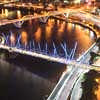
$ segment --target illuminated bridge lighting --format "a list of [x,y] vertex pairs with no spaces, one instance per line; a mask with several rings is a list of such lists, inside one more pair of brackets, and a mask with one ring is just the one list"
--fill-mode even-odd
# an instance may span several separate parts
[[[11,34],[5,35],[3,32],[2,35],[5,41],[4,44],[5,46],[12,47],[19,49],[33,52],[37,52],[41,54],[48,55],[55,57],[60,57],[60,55],[63,55],[63,59],[64,57],[67,61],[68,59],[73,60],[74,59],[75,53],[77,46],[77,42],[76,42],[71,50],[68,50],[66,42],[60,43],[60,47],[62,48],[63,52],[63,54],[59,54],[57,48],[56,44],[55,44],[53,40],[52,42],[52,52],[48,52],[50,51],[49,48],[49,44],[47,43],[45,43],[42,45],[38,42],[36,47],[35,44],[34,40],[31,40],[27,43],[22,43],[22,36],[20,35],[17,36],[15,40],[15,38],[12,32],[9,33]],[[43,47],[45,48],[40,48]]]
[[[14,52],[26,55],[28,55],[41,58],[56,62],[62,63],[68,65],[76,67],[79,67],[87,70],[87,69],[91,70],[92,69],[99,71],[100,71],[100,68],[95,66],[91,66],[89,65],[83,64],[80,62],[78,62],[73,59],[74,57],[77,46],[77,41],[74,46],[74,47],[71,51],[69,55],[68,53],[67,46],[65,42],[62,44],[61,45],[61,46],[63,49],[65,53],[65,58],[58,56],[59,55],[57,51],[56,46],[54,42],[52,43],[53,47],[53,54],[49,54],[48,51],[48,45],[49,44],[45,43],[45,47],[44,50],[41,50],[40,43],[38,43],[38,50],[36,47],[35,49],[34,40],[30,41],[29,44],[31,45],[22,46],[20,39],[21,41],[21,35],[18,36],[17,42],[16,44],[12,46],[11,43],[10,43],[8,38],[10,38],[10,37],[9,35],[5,36],[3,32],[2,35],[5,37],[2,39],[5,39],[5,43],[0,45],[0,48],[3,49],[7,50],[11,52]],[[6,44],[7,43],[9,44]],[[83,58],[84,60],[84,57]]]

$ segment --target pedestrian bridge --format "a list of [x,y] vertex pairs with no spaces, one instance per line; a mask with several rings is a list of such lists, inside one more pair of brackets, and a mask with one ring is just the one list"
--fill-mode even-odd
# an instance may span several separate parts
[[[5,39],[2,38],[1,40],[0,49],[6,50],[10,52],[11,53],[15,53],[24,55],[28,55],[34,57],[36,57],[48,60],[54,62],[63,63],[61,64],[65,64],[70,67],[67,69],[71,68],[72,65],[73,70],[71,70],[71,74],[70,72],[68,76],[67,71],[65,73],[60,79],[60,80],[54,90],[51,94],[49,98],[46,100],[68,100],[64,98],[68,98],[69,95],[71,90],[72,90],[73,86],[77,79],[83,71],[89,69],[87,70],[93,69],[99,71],[100,71],[100,67],[92,66],[85,64],[83,64],[79,61],[85,60],[83,59],[87,60],[88,58],[87,54],[88,56],[90,52],[90,51],[94,49],[95,50],[96,50],[95,45],[96,47],[96,43],[95,43],[80,57],[78,57],[80,58],[76,60],[78,61],[76,61],[72,59],[75,53],[76,48],[75,50],[76,46],[77,48],[77,42],[75,45],[73,50],[72,50],[70,55],[67,55],[66,46],[67,45],[62,45],[61,43],[63,50],[64,48],[65,56],[66,54],[65,58],[57,56],[56,53],[56,48],[55,50],[54,48],[54,53],[53,55],[49,55],[48,53],[41,52],[37,52],[30,49],[30,50],[25,49],[25,48],[23,49],[19,48],[20,46],[19,47],[11,45],[9,46],[4,44],[5,41],[1,41]],[[53,43],[54,47],[55,48],[55,46]],[[72,58],[70,59],[67,58]],[[71,57],[68,57],[69,56]]]
[[95,66],[85,65],[87,64],[81,64],[75,61],[76,60],[71,60],[64,58],[53,56],[40,53],[30,51],[19,49],[15,47],[11,47],[4,45],[0,45],[0,49],[7,50],[11,53],[12,52],[19,53],[20,54],[27,55],[40,58],[55,62],[56,62],[68,65],[75,66],[85,69],[91,69],[89,70],[93,69],[99,71],[100,71],[100,68]]
[[66,64],[68,68],[69,71],[71,67],[72,68],[73,68],[69,74],[68,76],[68,71],[65,71],[65,72],[60,79],[58,83],[51,94],[48,98],[47,100],[67,100],[64,98],[68,98],[68,97],[73,86],[77,79],[80,75],[82,73],[86,70],[90,70],[93,69],[97,71],[100,71],[100,67],[92,66],[80,63],[82,62],[80,61],[89,58],[84,57],[90,54],[88,53],[92,50],[90,49],[93,49],[96,44],[93,44],[86,53],[77,59],[77,61],[64,58],[59,57],[46,54],[41,53],[43,52],[39,53],[38,53],[34,51],[34,52],[21,49],[15,47],[11,47],[1,44],[0,47],[0,49],[7,50],[11,53],[15,52],[15,53],[24,55],[28,55],[34,57],[36,57],[48,60],[54,62],[63,63],[61,64]]

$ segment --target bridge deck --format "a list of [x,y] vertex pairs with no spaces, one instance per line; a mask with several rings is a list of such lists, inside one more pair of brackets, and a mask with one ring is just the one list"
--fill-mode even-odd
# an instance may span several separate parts
[[68,65],[75,66],[85,69],[94,69],[100,71],[100,68],[95,66],[91,66],[86,64],[81,64],[73,60],[71,61],[64,58],[58,57],[53,56],[40,53],[38,53],[34,51],[29,51],[21,49],[19,49],[15,47],[11,47],[4,45],[0,45],[0,49],[8,50],[9,52],[13,52],[25,55],[34,56],[32,57],[37,57],[51,61],[52,61],[64,64]]

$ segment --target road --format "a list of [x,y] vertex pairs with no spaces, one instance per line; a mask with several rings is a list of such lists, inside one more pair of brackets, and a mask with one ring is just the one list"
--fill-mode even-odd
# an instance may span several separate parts
[[[44,22],[46,18],[47,20],[49,17],[50,16],[63,15],[67,18],[72,16],[77,17],[82,20],[89,23],[86,24],[90,24],[94,25],[94,24],[98,26],[99,28],[100,26],[100,17],[90,14],[84,11],[81,11],[84,9],[80,8],[82,9],[75,9],[75,10],[70,8],[68,9],[63,9],[59,8],[58,11],[52,11],[45,13],[41,14],[29,15],[24,16],[21,18],[20,19],[8,20],[7,19],[3,20],[0,21],[0,26],[8,24],[17,23],[22,22],[33,19],[40,18],[40,19],[43,18]],[[98,35],[100,36],[99,32]]]
[[80,100],[82,93],[81,83],[82,81],[83,75],[84,73],[81,75],[80,76],[76,82],[73,89],[72,90],[71,97],[70,95],[70,100]]
[[[27,55],[40,58],[45,59],[47,60],[56,62],[68,65],[74,66],[74,65],[80,68],[85,69],[94,69],[98,71],[100,71],[100,68],[95,66],[85,65],[87,64],[81,64],[73,60],[69,61],[68,60],[64,58],[58,57],[52,55],[48,55],[41,52],[40,53],[38,52],[25,50],[14,47],[10,47],[2,44],[0,45],[0,49],[7,50],[10,52],[13,52],[25,55]],[[95,45],[94,43],[93,47]]]
[[0,5],[6,5],[4,4],[14,3],[18,1],[18,0],[11,1],[7,0],[9,1],[5,0],[1,0],[3,1],[0,1]]
[[75,69],[71,72],[73,72],[72,75],[70,74],[71,75],[69,79],[67,81],[66,79],[62,87],[57,96],[55,100],[67,100],[73,87],[73,86],[75,83],[77,79],[83,71],[81,71],[77,68],[73,68]]
[[45,7],[42,5],[37,5],[30,3],[18,3],[20,4],[16,3],[18,4],[13,3],[9,3],[9,4],[4,5],[4,7],[14,7],[21,8],[19,7],[30,9],[28,8],[35,9],[43,9]]
[[[83,72],[87,70],[88,69],[85,70],[81,68],[78,68],[78,66],[80,66],[85,67],[85,66],[81,64],[78,65],[76,64],[71,65],[73,66],[73,69],[69,75],[65,80],[66,81],[61,82],[63,83],[61,89],[60,87],[59,92],[56,88],[52,93],[47,100],[67,100],[72,90],[72,89],[74,86],[78,78],[79,76],[80,78],[80,76]],[[88,63],[89,62],[90,54],[89,52],[94,51],[98,52],[97,51],[99,50],[97,46],[94,46],[95,44],[92,46],[90,46],[92,47],[88,49],[82,56],[77,59],[77,61],[81,61],[81,63]],[[93,68],[91,65],[89,68]],[[53,95],[52,95],[54,92],[55,96]],[[63,81],[64,76],[62,79]]]
[[[21,21],[26,21],[26,20],[38,18],[50,16],[54,16],[62,14],[64,15],[66,12],[66,16],[64,17],[69,18],[67,17],[73,15],[77,17],[77,16],[86,21],[89,21],[98,26],[100,25],[100,18],[98,18],[98,17],[91,14],[88,14],[81,9],[74,9],[76,10],[70,9],[58,9],[58,11],[53,11],[48,13],[44,15],[36,15],[38,16],[29,15],[21,19],[8,20],[4,22],[1,23],[1,25],[4,25],[14,23]],[[67,100],[68,97],[71,92],[74,85],[75,85],[76,81],[80,75],[84,72],[84,68],[88,69],[87,68],[87,65],[82,64],[84,65],[77,64],[76,62],[70,62],[71,63],[68,63],[74,67],[70,74],[69,75],[65,80],[63,83],[61,88],[60,88],[57,92],[55,88],[55,90],[52,94],[56,91],[57,94],[54,96],[53,94],[53,97],[55,98],[51,99],[52,97],[52,95],[49,95],[51,96],[47,99],[49,100]],[[66,63],[64,64],[69,64],[67,63],[66,62],[66,58],[65,60],[60,58],[59,60],[59,58],[49,57],[46,55],[39,54],[30,52],[31,51],[27,51],[27,52],[23,50],[15,49],[17,48],[12,48],[11,52],[14,51],[12,52],[16,52],[16,51],[20,53],[26,54],[39,57],[44,58],[50,60],[61,62]],[[10,50],[10,48],[9,47],[1,46],[0,45],[0,49],[2,47],[4,49]],[[92,67],[88,66],[88,67],[94,69],[99,70],[96,66],[95,69],[92,65]],[[89,61],[85,59],[86,60],[84,60],[81,62],[87,61]],[[86,57],[86,58],[90,57],[90,55]],[[82,67],[80,68],[77,67]]]

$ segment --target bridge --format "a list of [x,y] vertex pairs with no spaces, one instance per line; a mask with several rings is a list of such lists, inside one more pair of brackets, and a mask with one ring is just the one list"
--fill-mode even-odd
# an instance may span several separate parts
[[10,3],[6,5],[5,3],[4,7],[14,7],[21,8],[19,7],[30,9],[30,8],[33,9],[43,9],[45,7],[42,5],[38,5],[30,3],[20,3],[16,4],[14,3]]
[[[18,39],[18,41],[16,45],[17,46],[13,46],[13,44],[9,45],[9,46],[4,43],[7,43],[7,39],[4,34],[2,38],[1,40],[2,40],[0,45],[0,49],[6,50],[10,52],[11,53],[16,52],[14,53],[25,55],[34,56],[32,57],[37,57],[51,61],[65,64],[70,67],[69,68],[69,69],[72,68],[71,71],[71,73],[70,71],[68,75],[68,71],[64,72],[64,73],[60,79],[57,85],[53,91],[48,99],[49,100],[66,100],[68,97],[77,79],[81,74],[82,73],[86,70],[94,69],[95,70],[100,71],[100,68],[99,67],[87,65],[88,60],[86,60],[90,57],[88,56],[87,56],[91,50],[98,50],[97,46],[96,48],[96,43],[95,43],[87,50],[85,54],[78,58],[77,61],[73,60],[73,57],[75,53],[75,49],[73,49],[70,54],[71,55],[67,55],[66,46],[65,44],[61,44],[62,47],[64,51],[66,56],[64,57],[66,58],[62,58],[56,55],[57,54],[55,46],[55,44],[53,44],[54,46],[54,51],[53,55],[49,55],[46,51],[47,49],[47,45],[46,48],[45,53],[43,52],[37,52],[33,50],[30,47],[30,50],[25,49],[27,48],[21,49],[19,45],[18,47],[19,41]],[[74,47],[75,48],[77,47],[77,41]],[[87,64],[82,64],[82,63],[86,63]]]
[[[67,52],[65,48],[63,47],[65,52],[66,52],[65,56],[66,54],[66,57],[65,58],[57,56],[58,55],[54,55],[56,54],[54,49],[54,54],[53,55],[49,55],[49,54],[43,52],[39,52],[28,50],[23,49],[15,47],[11,47],[3,44],[0,44],[0,49],[6,50],[10,52],[10,53],[14,53],[12,52],[24,55],[27,55],[39,58],[45,59],[51,61],[60,63],[72,66],[76,66],[84,69],[91,69],[89,70],[93,69],[99,71],[100,71],[100,68],[95,66],[91,66],[86,64],[81,64],[77,62],[79,61],[72,60],[75,53],[75,52],[77,45],[77,43],[75,46],[70,55],[67,55]],[[68,56],[72,58],[66,59],[69,57]]]
[[[17,25],[21,26],[23,23],[25,21],[34,19],[39,18],[41,22],[46,23],[49,17],[51,16],[62,15],[63,14],[67,19],[70,13],[68,12],[72,12],[72,9],[69,9],[65,11],[51,11],[44,14],[38,15],[40,14],[34,15],[29,15],[23,16],[23,17],[19,19],[9,20],[6,19],[1,21],[0,24],[0,26],[10,24],[14,23],[12,24],[16,23],[15,24],[17,23]],[[21,23],[22,23],[22,24],[21,25]]]
[[[1,40],[3,40],[0,45],[0,49],[9,51],[11,53],[15,53],[24,55],[28,55],[33,57],[37,57],[51,61],[60,63],[68,65],[67,66],[69,70],[71,67],[71,72],[65,71],[60,79],[58,83],[51,94],[47,100],[67,100],[68,97],[77,79],[81,74],[87,70],[89,70],[93,69],[99,71],[100,71],[100,67],[92,66],[88,65],[87,63],[88,61],[89,56],[90,58],[90,52],[93,50],[98,51],[98,48],[95,42],[81,57],[79,57],[76,61],[71,59],[66,59],[68,58],[67,51],[65,50],[67,57],[65,58],[60,57],[55,55],[55,52],[54,55],[50,55],[46,53],[44,54],[43,52],[39,52],[23,49],[16,47],[4,45],[4,41],[5,43],[4,39]],[[70,53],[73,53],[72,57],[73,55],[74,57],[75,49],[72,50],[74,51]],[[77,42],[75,46],[74,48],[76,48],[77,46]],[[64,44],[62,47],[65,49],[65,48]],[[86,63],[86,64],[82,64],[82,63]],[[69,56],[71,56],[70,54]]]
[[[56,53],[56,49],[54,49],[54,54],[52,55],[48,55],[46,52],[45,54],[42,52],[37,52],[30,50],[31,51],[24,49],[24,50],[17,47],[10,46],[9,46],[2,44],[4,43],[0,44],[0,49],[6,50],[12,53],[13,52],[25,55],[34,56],[32,57],[37,57],[48,60],[56,62],[59,62],[65,64],[70,67],[72,67],[71,72],[69,72],[69,75],[67,71],[65,72],[64,73],[60,79],[58,83],[51,94],[48,98],[47,100],[67,100],[68,97],[77,79],[81,74],[82,73],[86,70],[94,69],[95,70],[100,71],[100,68],[95,66],[92,66],[88,65],[87,61],[89,60],[86,60],[90,57],[89,52],[93,49],[97,48],[96,45],[96,43],[91,47],[86,52],[81,58],[77,59],[77,61],[75,61],[72,59],[66,59],[71,57],[70,56],[73,58],[74,54],[73,52],[75,52],[75,48],[71,53],[73,53],[71,55],[67,55],[66,49],[64,45],[62,45],[62,47],[64,50],[66,57],[64,58],[59,57],[55,55]],[[56,12],[55,10],[55,13],[51,13],[50,15],[50,13],[46,15],[38,15],[36,16],[30,15],[25,18],[21,19],[17,19],[8,21],[1,24],[2,25],[10,24],[13,23],[22,22],[30,19],[39,18],[45,17],[48,18],[50,16],[55,16],[63,13],[66,17],[67,19],[69,14],[66,15],[64,12]],[[82,64],[82,63],[86,63],[87,64]]]
[[[78,17],[77,16],[81,19],[85,21],[89,21],[90,23],[89,23],[85,26],[91,27],[88,25],[92,22],[92,24],[94,24],[98,26],[99,28],[100,22],[100,18],[97,17],[97,16],[90,14],[85,13],[87,12],[81,11],[78,9],[79,10],[67,9],[67,10],[55,11],[51,11],[44,14],[38,15],[40,14],[34,15],[28,15],[24,16],[21,18],[20,19],[8,20],[7,19],[0,21],[0,26],[4,25],[11,24],[13,23],[16,27],[21,28],[23,23],[28,20],[30,20],[34,19],[39,18],[39,21],[45,23],[46,23],[49,17],[52,16],[62,15],[66,18],[64,19],[67,19],[72,16]],[[100,37],[100,35],[96,30],[96,32]],[[92,28],[91,26],[92,30],[95,30]],[[83,23],[85,22],[80,22]]]
[[[68,68],[72,67],[71,71],[69,72],[70,71],[65,71],[61,77],[59,81],[55,87],[51,94],[48,98],[47,100],[67,100],[72,90],[72,89],[74,86],[77,80],[81,75],[82,74],[91,69],[95,69],[93,70],[97,69],[98,72],[100,70],[98,70],[100,67],[96,67],[88,65],[89,60],[90,56],[90,52],[93,51],[98,52],[99,48],[98,50],[98,45],[97,47],[95,42],[85,53],[76,60],[76,62],[72,62],[72,65],[71,67],[70,65],[71,63],[69,63],[68,67],[67,65]],[[86,63],[87,64],[82,64],[82,63]],[[75,63],[78,62],[80,63]]]
[[8,19],[2,20],[0,22],[0,26],[10,24],[16,24],[20,26],[22,25],[24,21],[32,20],[33,19],[40,18],[40,21],[44,23],[46,23],[49,17],[52,16],[59,15],[61,13],[48,13],[44,15],[29,15],[23,16],[23,17],[19,19],[9,20]]

